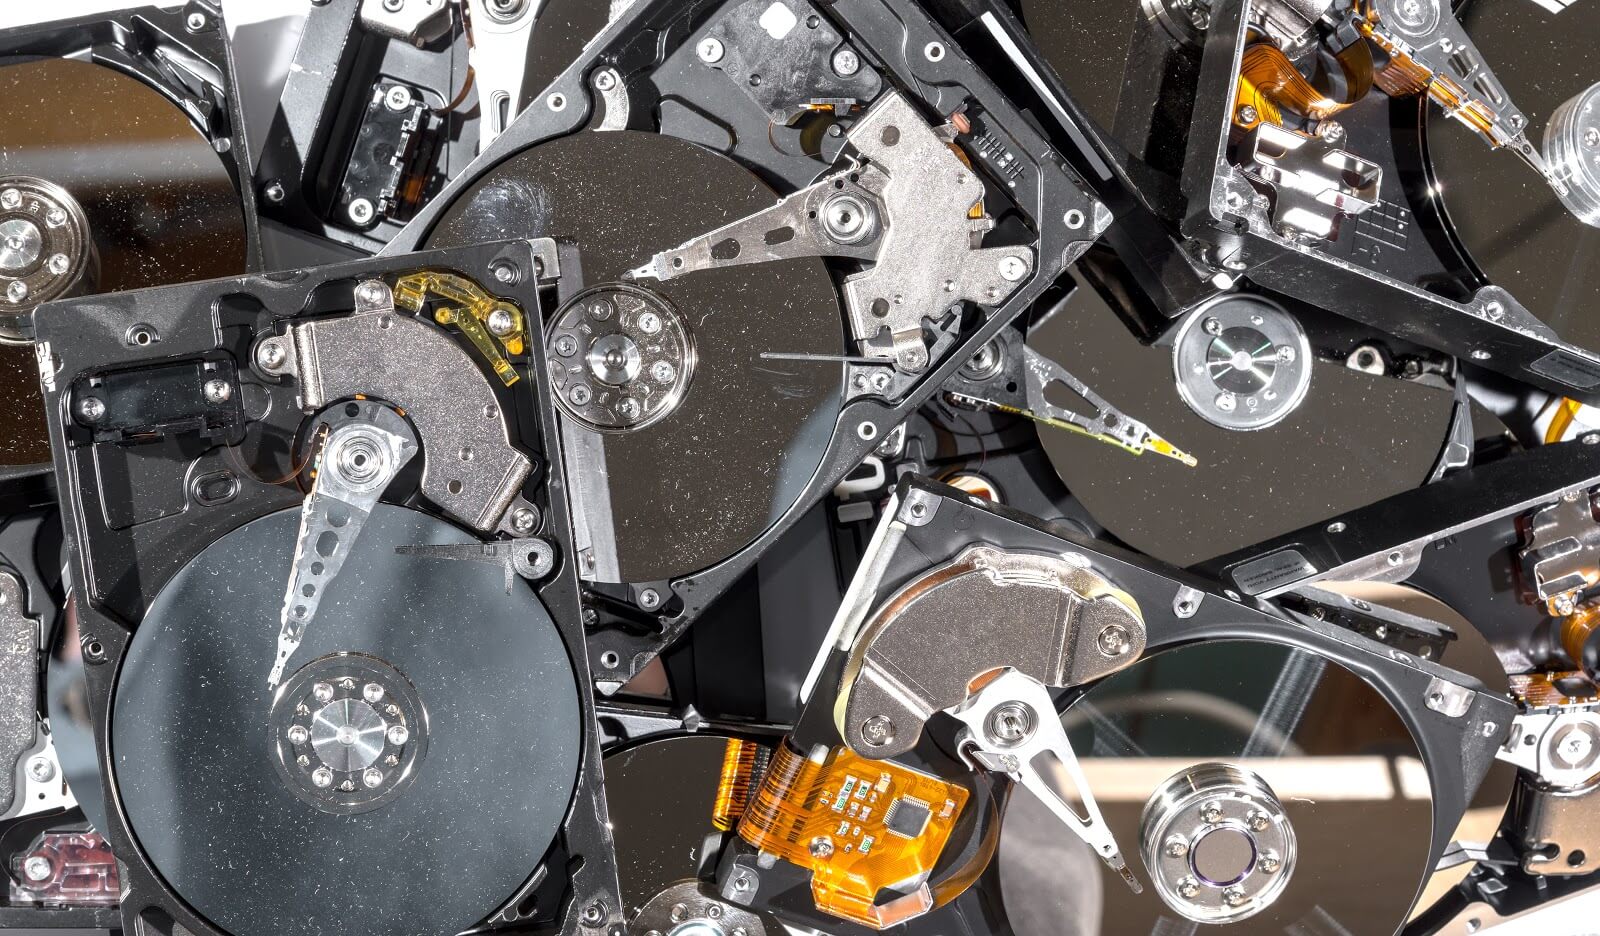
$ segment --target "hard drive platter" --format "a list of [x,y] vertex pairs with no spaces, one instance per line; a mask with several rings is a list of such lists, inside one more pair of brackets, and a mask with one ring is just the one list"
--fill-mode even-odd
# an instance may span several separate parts
[[[551,934],[566,936],[1120,936],[1584,933],[1600,899],[1600,356],[1588,259],[1600,221],[1600,84],[1586,3],[1527,0],[328,0],[284,6],[192,0],[52,22],[53,9],[18,10],[0,41],[0,928],[187,936]],[[235,62],[278,64],[242,83]]]

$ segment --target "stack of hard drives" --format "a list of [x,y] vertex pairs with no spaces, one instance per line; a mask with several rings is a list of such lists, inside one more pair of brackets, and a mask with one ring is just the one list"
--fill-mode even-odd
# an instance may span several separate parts
[[[1470,934],[1520,922],[1578,935],[1600,897],[1600,274],[1600,12],[1555,0],[337,0],[290,0],[276,20],[241,0],[190,0],[0,30],[0,865],[0,929],[83,929],[172,936],[536,933],[624,936],[1191,934]],[[293,47],[271,96],[238,64]]]

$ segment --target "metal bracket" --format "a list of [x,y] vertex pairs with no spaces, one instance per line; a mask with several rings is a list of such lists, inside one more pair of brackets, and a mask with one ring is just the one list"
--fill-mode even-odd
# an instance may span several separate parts
[[922,336],[924,319],[938,317],[956,303],[999,306],[1032,275],[1036,261],[1032,247],[980,247],[981,238],[993,225],[992,219],[969,216],[985,195],[984,183],[951,149],[955,126],[931,127],[901,93],[886,92],[851,128],[847,140],[862,159],[769,208],[655,256],[632,275],[665,280],[700,270],[797,257],[841,257],[874,262],[870,268],[845,279],[844,289],[851,330],[866,357],[893,361],[901,371],[921,372],[931,361]]
[[1272,192],[1271,218],[1274,228],[1284,235],[1330,239],[1341,216],[1357,216],[1377,205],[1382,175],[1381,167],[1321,140],[1265,122],[1256,125],[1241,149],[1250,167],[1246,174]]
[[471,356],[445,332],[418,319],[394,313],[392,292],[384,282],[368,279],[355,287],[355,315],[291,324],[283,335],[264,338],[253,352],[256,370],[269,377],[293,377],[298,383],[298,402],[303,412],[315,412],[336,401],[362,396],[384,400],[404,410],[415,426],[426,455],[420,490],[448,515],[483,533],[497,528],[507,511],[515,508],[517,494],[533,468],[530,459],[511,445],[507,420],[501,404]]
[[397,3],[393,0],[362,0],[360,10],[361,25],[370,32],[407,42],[426,41],[439,35],[448,27],[450,0],[403,0]]
[[538,0],[467,0],[471,40],[468,55],[477,86],[480,105],[479,152],[483,152],[489,145],[522,110],[526,104],[523,87]]
[[416,438],[406,421],[388,407],[368,402],[350,405],[358,409],[330,431],[318,457],[318,468],[313,488],[304,501],[293,563],[281,612],[277,654],[267,682],[270,688],[281,683],[288,660],[299,646],[327,588],[339,574],[369,516],[386,487],[417,451]]
[[1553,614],[1570,614],[1574,610],[1576,593],[1600,582],[1600,521],[1596,520],[1594,496],[1581,491],[1570,491],[1557,502],[1534,511],[1528,525],[1528,542],[1519,555],[1525,579],[1539,599],[1550,602]]
[[[997,677],[950,714],[966,726],[956,740],[959,752],[973,765],[992,772],[1002,772],[1035,795],[1065,826],[1092,848],[1099,857],[1123,878],[1135,894],[1142,892],[1142,887],[1127,867],[1112,832],[1104,820],[1047,691],[1037,680],[1013,671]],[[1071,781],[1072,791],[1061,790],[1058,785],[1063,780]],[[1069,792],[1081,803],[1081,812],[1073,806]]]
[[[1065,687],[1092,681],[1129,666],[1143,651],[1146,629],[1135,601],[1083,563],[1066,556],[1004,551],[986,546],[971,546],[950,562],[912,581],[884,603],[860,631],[845,667],[835,716],[842,739],[859,754],[874,760],[905,753],[915,746],[929,717],[967,702],[972,684],[987,674],[1004,669],[1015,669],[1045,685]],[[915,517],[919,501],[909,500],[902,509]],[[966,622],[959,630],[949,627],[953,619]]]
[[1449,0],[1368,0],[1365,21],[1371,39],[1400,60],[1376,77],[1380,87],[1394,95],[1424,90],[1449,114],[1489,141],[1494,148],[1508,147],[1548,178],[1542,157],[1524,135],[1529,121],[1510,98],[1452,10]]
[[1600,706],[1590,704],[1541,709],[1517,715],[1512,721],[1510,737],[1496,758],[1515,765],[1550,786],[1565,789],[1577,788],[1600,773]]
[[[1057,362],[1026,345],[1020,345],[1025,394],[1021,397],[988,393],[981,395],[957,390],[949,392],[951,399],[958,403],[1020,415],[1052,427],[1074,432],[1117,446],[1137,456],[1148,450],[1194,467],[1198,461],[1153,431],[1144,423],[1125,414]],[[1052,384],[1062,384],[1093,408],[1093,415],[1085,415],[1053,404],[1046,398],[1046,392]]]

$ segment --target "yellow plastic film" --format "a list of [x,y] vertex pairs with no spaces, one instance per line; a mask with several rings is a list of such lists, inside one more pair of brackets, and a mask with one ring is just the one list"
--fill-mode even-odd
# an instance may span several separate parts
[[[819,910],[878,930],[920,915],[933,907],[933,897],[926,881],[946,846],[969,796],[965,787],[889,762],[867,760],[842,747],[833,749],[823,761],[811,760],[785,743],[778,747],[761,785],[739,824],[738,833],[747,844],[811,870],[813,899]],[[879,892],[892,886],[899,895],[878,904]]]

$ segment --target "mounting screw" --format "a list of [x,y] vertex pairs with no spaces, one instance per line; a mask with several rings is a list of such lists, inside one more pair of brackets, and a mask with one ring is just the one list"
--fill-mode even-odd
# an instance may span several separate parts
[[664,384],[672,382],[676,375],[676,370],[672,363],[668,361],[662,360],[656,362],[652,365],[651,374],[656,381]]
[[1583,132],[1582,141],[1585,146],[1592,148],[1600,148],[1600,128],[1590,127]]
[[597,901],[588,905],[582,912],[582,919],[585,924],[591,926],[596,926],[603,922],[605,918],[605,910],[603,904]]
[[1202,327],[1206,334],[1214,336],[1220,335],[1223,329],[1219,320],[1213,317],[1208,317],[1202,323]]
[[1257,122],[1259,118],[1259,113],[1253,105],[1245,104],[1238,108],[1237,116],[1240,122],[1244,124],[1253,124]]
[[841,48],[835,52],[832,58],[832,69],[841,77],[850,77],[856,74],[861,68],[860,56],[852,49],[847,46]]
[[1246,903],[1247,897],[1242,889],[1235,887],[1231,887],[1224,891],[1222,897],[1223,901],[1230,907],[1238,907]]
[[1189,850],[1189,844],[1180,836],[1175,836],[1170,837],[1166,844],[1165,849],[1165,854],[1170,857],[1177,858],[1181,858],[1188,854]]
[[371,704],[376,704],[382,701],[386,694],[385,688],[380,684],[373,682],[368,682],[363,687],[363,696],[364,700]]
[[874,715],[866,720],[860,727],[860,734],[863,741],[867,744],[874,747],[880,747],[891,743],[895,736],[895,726],[891,719],[883,715]]
[[383,0],[383,6],[385,10],[392,13],[400,11],[404,6],[406,0]]
[[309,733],[308,729],[300,725],[293,725],[288,730],[286,735],[291,744],[298,745],[304,745],[309,739]]
[[47,757],[43,755],[38,755],[29,759],[26,770],[29,778],[38,783],[47,783],[55,778],[56,770],[54,763]]
[[188,14],[185,22],[187,29],[191,32],[198,32],[206,28],[208,22],[207,17],[201,12],[195,11]]
[[705,64],[714,64],[720,62],[725,57],[725,48],[722,42],[714,37],[708,36],[700,41],[696,48],[697,55]]
[[1247,821],[1251,829],[1258,832],[1265,831],[1270,824],[1270,819],[1266,814],[1258,810],[1252,810],[1247,817]]
[[81,419],[91,423],[99,421],[105,415],[106,405],[100,398],[93,396],[84,396],[77,403],[77,413]]
[[1110,657],[1118,657],[1127,653],[1132,648],[1132,640],[1129,631],[1120,624],[1110,624],[1101,630],[1097,638],[1098,647],[1103,654]]
[[369,224],[375,218],[375,208],[372,202],[365,198],[356,198],[351,201],[347,210],[348,217],[354,223],[361,225]]
[[1200,814],[1203,821],[1209,824],[1213,824],[1219,822],[1223,815],[1220,803],[1213,801],[1205,804],[1202,808]]
[[538,518],[536,513],[528,507],[522,507],[514,510],[511,516],[511,525],[513,530],[521,535],[531,532],[536,526]]
[[1009,255],[1001,259],[999,269],[1002,278],[1009,282],[1018,282],[1028,274],[1028,265],[1025,259],[1019,256]]
[[315,769],[312,773],[311,777],[313,784],[319,788],[325,789],[331,786],[334,780],[332,770],[325,766],[322,766]]
[[1180,895],[1188,899],[1193,899],[1199,894],[1200,890],[1198,881],[1191,877],[1186,877],[1179,881],[1177,888]]
[[509,310],[502,308],[496,308],[489,313],[486,323],[488,330],[497,337],[504,337],[512,333],[515,327],[515,319]]
[[19,207],[21,203],[21,195],[20,191],[14,188],[8,188],[0,192],[0,207],[7,209],[15,209]]
[[647,588],[642,590],[639,596],[639,603],[640,607],[646,610],[652,610],[659,606],[661,600],[660,595],[654,588]]
[[617,76],[616,72],[608,68],[600,71],[596,73],[593,79],[593,84],[596,89],[602,92],[608,92],[615,88],[617,84]]
[[24,861],[23,868],[24,875],[31,881],[39,882],[47,880],[53,875],[53,865],[49,858],[39,855],[30,856]]
[[401,724],[397,724],[389,727],[386,733],[386,737],[389,743],[395,746],[403,746],[409,741],[409,732],[405,725]]
[[264,342],[259,347],[256,354],[257,363],[264,369],[268,371],[274,371],[285,363],[287,356],[287,350],[283,343],[275,338]]
[[213,379],[205,382],[203,386],[203,394],[208,403],[221,404],[226,402],[232,397],[232,385],[225,380],[221,379]]
[[362,779],[363,785],[370,789],[375,788],[382,784],[384,777],[383,772],[375,768],[368,767],[363,773]]
[[655,312],[645,311],[638,316],[637,323],[640,330],[647,335],[655,335],[660,331],[661,325],[661,319]]
[[568,395],[569,400],[575,405],[582,406],[588,404],[592,398],[592,393],[589,388],[583,385],[575,385],[569,390]]
[[812,839],[808,845],[808,851],[813,857],[820,858],[829,858],[834,852],[834,846],[832,840],[826,836],[819,836]]
[[1274,853],[1268,852],[1261,856],[1258,862],[1258,867],[1266,874],[1273,874],[1277,872],[1281,866],[1281,861]]
[[1336,145],[1342,142],[1346,136],[1346,130],[1338,121],[1324,120],[1318,125],[1317,134],[1322,140],[1331,145]]
[[412,95],[409,89],[402,85],[393,85],[386,93],[384,99],[385,106],[390,110],[396,112],[404,111],[412,105]]
[[329,683],[323,682],[316,682],[312,689],[312,696],[317,702],[324,703],[331,701],[334,693],[334,689]]
[[47,267],[51,274],[57,276],[64,275],[70,267],[70,260],[65,254],[57,253],[51,256],[47,262]]
[[1226,392],[1222,392],[1215,398],[1214,405],[1220,411],[1225,413],[1233,411],[1236,407],[1237,402],[1235,397],[1232,393]]
[[282,184],[277,181],[270,181],[263,188],[262,192],[263,196],[269,203],[278,204],[283,202],[286,197],[286,192]]
[[14,303],[20,303],[25,300],[29,294],[29,290],[25,282],[18,280],[14,280],[8,285],[6,295],[8,300]]

